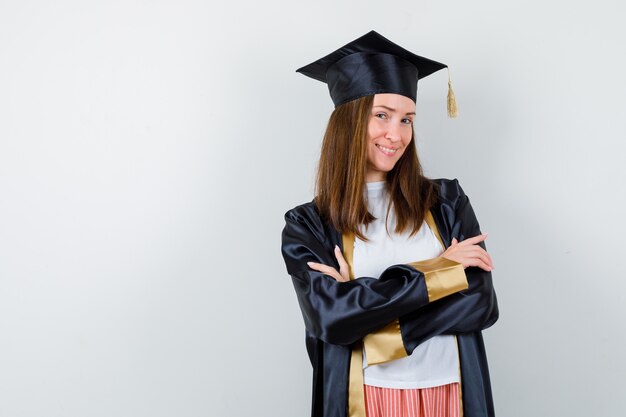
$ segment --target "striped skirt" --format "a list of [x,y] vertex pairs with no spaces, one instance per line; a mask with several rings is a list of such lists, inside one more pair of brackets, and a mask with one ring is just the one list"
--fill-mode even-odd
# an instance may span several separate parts
[[437,387],[418,389],[400,389],[386,388],[364,385],[366,416],[371,417],[460,417],[459,383],[453,383]]

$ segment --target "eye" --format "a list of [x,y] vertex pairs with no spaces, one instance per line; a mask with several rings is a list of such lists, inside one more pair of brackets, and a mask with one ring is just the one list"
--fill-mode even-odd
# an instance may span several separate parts
[[404,118],[403,120],[402,118],[402,123],[410,125],[411,123],[412,125],[412,120],[409,118]]
[[377,113],[376,112],[375,117],[382,119],[387,119],[387,115],[384,113]]

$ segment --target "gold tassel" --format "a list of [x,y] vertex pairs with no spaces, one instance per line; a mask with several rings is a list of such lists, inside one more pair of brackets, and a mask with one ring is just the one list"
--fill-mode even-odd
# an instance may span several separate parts
[[449,68],[448,69],[448,86],[447,105],[448,117],[453,118],[457,117],[458,113],[457,105],[455,95],[453,90],[452,87]]

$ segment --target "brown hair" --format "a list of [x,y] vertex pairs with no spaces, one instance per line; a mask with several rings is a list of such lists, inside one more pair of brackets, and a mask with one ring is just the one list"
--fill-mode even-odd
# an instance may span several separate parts
[[[340,233],[352,232],[362,240],[368,240],[359,230],[359,225],[363,224],[367,225],[376,218],[368,211],[364,191],[366,184],[368,126],[374,97],[371,95],[350,101],[335,108],[331,115],[324,135],[315,186],[315,203],[323,219],[334,226]],[[436,201],[434,183],[424,176],[417,154],[413,132],[411,142],[392,170],[387,173],[385,182],[390,196],[390,203],[387,208],[387,219],[393,201],[397,221],[395,232],[400,233],[410,227],[412,236],[419,230],[424,220],[426,212]]]

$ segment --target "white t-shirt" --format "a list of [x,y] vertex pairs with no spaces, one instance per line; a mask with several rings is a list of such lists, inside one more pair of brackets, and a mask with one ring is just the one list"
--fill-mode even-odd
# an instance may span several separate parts
[[[360,230],[370,239],[367,243],[356,237],[353,255],[353,267],[355,276],[379,277],[386,268],[395,264],[403,264],[437,257],[445,250],[426,222],[412,238],[407,237],[411,232],[407,230],[401,234],[394,233],[396,221],[393,205],[389,214],[389,231],[392,237],[387,234],[385,227],[386,210],[389,197],[384,181],[367,183],[368,209],[377,219],[370,223],[367,231],[363,225]],[[391,388],[422,388],[438,386],[460,381],[458,349],[453,335],[441,335],[432,338],[421,344],[407,357],[375,365],[367,366],[365,350],[363,354],[364,383],[368,385]]]

